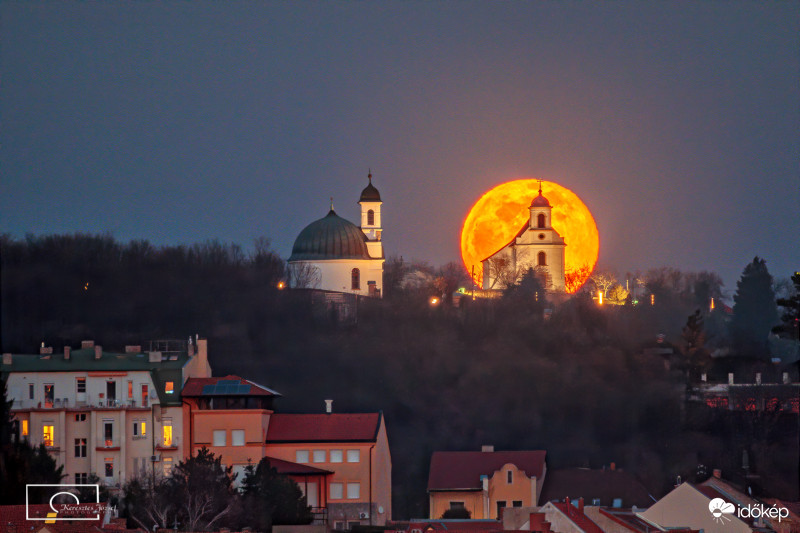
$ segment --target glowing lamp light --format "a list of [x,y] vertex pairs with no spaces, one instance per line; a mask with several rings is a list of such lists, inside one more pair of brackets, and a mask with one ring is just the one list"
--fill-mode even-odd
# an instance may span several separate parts
[[599,305],[603,305],[603,293],[602,291],[598,291],[598,303]]
[[430,302],[431,305],[436,305],[440,302],[439,298],[435,297],[431,297],[429,302]]
[[654,294],[651,294],[650,299],[651,306],[654,305]]
[[277,287],[279,290],[283,290],[285,287],[285,283],[284,281],[280,281],[279,283],[278,281]]
[[713,296],[710,300],[710,311],[713,311],[715,308],[715,304]]

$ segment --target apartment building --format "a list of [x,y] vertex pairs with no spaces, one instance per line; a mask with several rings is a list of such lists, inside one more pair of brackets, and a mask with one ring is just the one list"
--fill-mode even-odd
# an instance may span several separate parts
[[63,466],[67,483],[86,483],[93,472],[113,491],[135,475],[169,473],[173,465],[189,453],[181,437],[184,433],[181,393],[184,382],[190,377],[206,377],[211,374],[205,338],[187,342],[169,341],[153,342],[146,352],[139,346],[128,346],[120,353],[106,351],[92,341],[83,341],[79,350],[66,346],[61,353],[54,353],[51,347],[42,347],[39,354],[4,354],[0,371],[7,382],[8,398],[14,401],[11,410],[15,418],[17,435],[35,445],[44,444],[58,464]]

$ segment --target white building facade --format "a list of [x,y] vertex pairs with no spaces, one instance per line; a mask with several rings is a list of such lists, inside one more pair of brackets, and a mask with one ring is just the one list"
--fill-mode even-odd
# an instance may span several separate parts
[[157,474],[168,474],[174,464],[183,459],[187,449],[182,441],[184,419],[180,393],[186,378],[210,376],[205,338],[178,350],[142,352],[139,346],[126,347],[126,353],[108,353],[91,341],[84,341],[77,351],[65,346],[63,353],[52,353],[52,348],[42,348],[39,354],[4,354],[0,372],[7,375],[8,398],[14,401],[11,412],[14,417],[18,437],[27,440],[35,447],[43,443],[58,465],[64,466],[65,483],[87,483],[93,473],[112,491],[133,477]]
[[540,183],[539,195],[533,199],[529,208],[529,221],[509,243],[493,254],[482,261],[483,269],[483,289],[506,289],[507,285],[518,281],[524,273],[531,269],[536,273],[545,289],[552,292],[565,291],[565,250],[566,244],[563,238],[552,226],[552,207],[547,199],[543,196]]
[[290,287],[325,290],[374,297],[382,297],[384,254],[382,244],[381,199],[378,190],[371,184],[371,172],[368,176],[369,183],[360,195],[361,227],[357,226],[337,215],[332,206],[327,216],[308,225],[299,234],[294,244],[288,263]]

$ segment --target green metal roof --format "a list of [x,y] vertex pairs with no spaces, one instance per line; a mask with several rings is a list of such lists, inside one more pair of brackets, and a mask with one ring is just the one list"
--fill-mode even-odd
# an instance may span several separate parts
[[[70,360],[65,360],[63,352],[43,355],[35,354],[12,354],[12,365],[0,364],[0,375],[16,372],[86,372],[119,371],[149,371],[161,404],[166,405],[180,405],[181,401],[180,391],[183,384],[182,377],[182,368],[190,360],[187,352],[162,354],[162,362],[150,362],[148,352],[132,353],[118,353],[102,351],[100,359],[95,359],[95,348],[71,350]],[[164,384],[168,381],[173,381],[175,389],[174,394],[166,394]],[[169,360],[172,355],[175,360]]]
[[366,244],[366,237],[362,231],[352,223],[340,217],[331,209],[327,216],[310,224],[301,231],[294,244],[289,261],[339,259],[371,259]]

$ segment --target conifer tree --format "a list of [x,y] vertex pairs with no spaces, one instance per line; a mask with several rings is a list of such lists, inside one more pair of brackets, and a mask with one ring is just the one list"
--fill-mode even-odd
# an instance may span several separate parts
[[765,358],[769,357],[768,342],[768,336],[772,328],[778,321],[778,316],[772,277],[767,268],[765,260],[756,256],[744,269],[741,277],[737,284],[737,290],[734,297],[733,318],[731,324],[731,333],[734,350],[740,354]]

